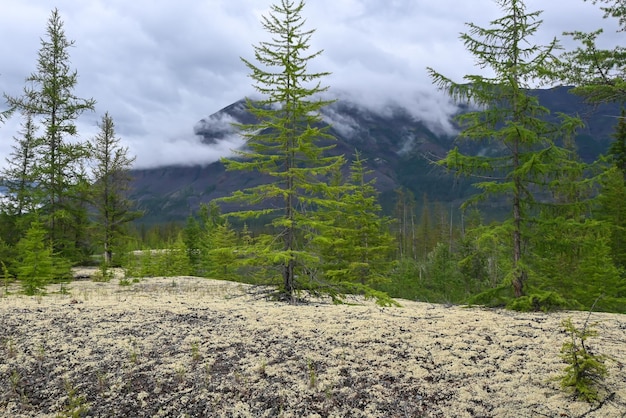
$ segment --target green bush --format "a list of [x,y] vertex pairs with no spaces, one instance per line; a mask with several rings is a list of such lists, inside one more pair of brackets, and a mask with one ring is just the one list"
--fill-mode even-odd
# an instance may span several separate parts
[[26,234],[16,245],[20,255],[18,258],[17,273],[22,285],[25,294],[32,295],[42,292],[46,286],[54,277],[55,268],[52,250],[46,239],[46,232],[39,221],[33,221]]
[[512,310],[525,312],[536,311],[548,312],[571,308],[573,306],[560,295],[554,292],[545,292],[537,291],[532,294],[513,299],[507,303],[506,307]]

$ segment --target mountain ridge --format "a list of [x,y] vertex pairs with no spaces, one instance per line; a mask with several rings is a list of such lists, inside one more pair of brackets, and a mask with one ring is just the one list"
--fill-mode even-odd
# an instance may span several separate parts
[[[461,201],[472,193],[471,182],[444,173],[442,169],[433,166],[430,161],[444,156],[446,152],[459,142],[456,136],[432,130],[427,121],[418,120],[406,109],[400,106],[388,106],[385,112],[377,112],[351,101],[339,100],[322,109],[322,121],[329,126],[329,133],[337,139],[332,154],[343,154],[349,159],[358,149],[376,180],[376,185],[382,195],[383,203],[388,203],[399,186],[408,189],[417,197],[427,194],[431,200],[455,203]],[[186,166],[176,165],[154,168],[132,170],[132,197],[145,212],[144,222],[182,221],[202,203],[229,195],[232,191],[254,186],[270,179],[253,172],[226,172],[222,163],[217,161],[210,164]],[[578,132],[576,142],[581,159],[591,161],[608,148],[619,111],[618,105],[604,105],[594,108],[587,106],[582,99],[569,93],[569,87],[557,87],[551,89],[533,90],[540,102],[553,113],[560,112],[570,115],[582,115],[586,117],[585,127]],[[254,117],[246,111],[245,100],[239,100],[197,122],[193,130],[201,142],[209,147],[237,135],[232,124],[254,124]]]

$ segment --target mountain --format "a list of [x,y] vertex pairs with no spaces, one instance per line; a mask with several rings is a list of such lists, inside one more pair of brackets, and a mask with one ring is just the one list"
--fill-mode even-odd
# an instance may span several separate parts
[[[343,154],[349,159],[357,148],[376,178],[376,184],[382,195],[380,200],[388,210],[392,207],[394,190],[400,187],[408,188],[418,198],[425,194],[433,201],[458,203],[474,192],[469,181],[455,178],[430,163],[443,156],[454,145],[458,144],[475,152],[487,152],[476,145],[458,141],[453,133],[426,121],[415,119],[407,109],[390,106],[381,111],[375,111],[350,101],[340,100],[325,108],[322,114],[324,122],[330,126],[330,132],[337,140],[333,153]],[[269,180],[253,172],[226,172],[220,161],[202,166],[171,166],[147,169],[133,170],[133,198],[145,212],[142,222],[148,223],[183,220],[203,202],[228,195],[233,191],[253,186]],[[552,111],[581,116],[587,122],[576,138],[579,154],[585,161],[592,161],[608,147],[619,110],[617,105],[604,105],[591,109],[580,98],[569,93],[566,86],[551,89],[533,91],[541,103]],[[255,118],[246,111],[245,101],[238,101],[198,122],[193,131],[207,147],[216,146],[236,134],[231,123],[253,123]]]

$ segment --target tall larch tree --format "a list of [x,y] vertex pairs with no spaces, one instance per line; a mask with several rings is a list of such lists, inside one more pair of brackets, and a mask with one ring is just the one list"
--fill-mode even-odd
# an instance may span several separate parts
[[6,195],[2,202],[3,212],[13,217],[15,221],[19,222],[19,220],[25,213],[34,211],[37,207],[34,203],[36,200],[34,196],[37,178],[34,175],[35,152],[37,137],[37,129],[31,114],[25,114],[19,137],[14,137],[15,143],[9,156],[6,160],[6,164],[1,171],[0,177],[3,179],[2,184],[7,190]]
[[540,192],[556,187],[558,178],[565,170],[574,169],[570,151],[557,146],[558,141],[571,136],[580,121],[562,115],[558,123],[547,123],[548,109],[540,105],[537,98],[530,94],[529,89],[552,77],[555,50],[559,47],[556,39],[544,47],[532,44],[532,38],[541,25],[540,12],[527,12],[523,0],[497,0],[503,16],[491,22],[487,29],[468,22],[469,32],[460,35],[465,47],[475,58],[478,66],[492,76],[466,75],[463,82],[456,82],[430,68],[428,70],[434,83],[458,102],[471,103],[474,110],[460,116],[458,120],[462,128],[461,137],[476,141],[488,141],[499,151],[499,155],[465,155],[456,147],[439,163],[458,174],[482,177],[483,181],[475,184],[481,191],[475,200],[492,195],[504,196],[511,205],[511,219],[498,227],[508,229],[511,239],[512,267],[509,277],[516,297],[523,296],[525,282],[529,273],[529,264],[526,259],[526,251],[531,233],[529,222],[533,215],[532,207],[539,200]]
[[105,267],[111,264],[113,251],[116,247],[123,248],[123,240],[127,224],[140,215],[133,207],[133,203],[128,196],[131,182],[130,172],[135,158],[129,155],[128,147],[121,146],[121,139],[116,136],[113,118],[106,112],[100,123],[100,132],[93,139],[89,146],[89,153],[94,165],[93,172],[92,203],[96,212],[98,242],[102,245]]
[[83,178],[81,171],[86,155],[84,145],[77,136],[76,120],[85,111],[93,110],[95,103],[94,99],[83,99],[76,96],[74,90],[78,81],[78,71],[71,69],[69,50],[75,43],[66,38],[61,17],[58,10],[54,8],[48,21],[46,37],[41,39],[41,45],[38,55],[36,71],[26,78],[26,85],[20,97],[5,96],[10,108],[23,114],[31,115],[35,123],[41,126],[43,132],[35,149],[35,170],[33,174],[38,180],[38,195],[42,197],[39,203],[42,219],[45,223],[55,251],[60,251],[69,256],[75,256],[75,238],[72,233],[76,226],[76,220],[81,219],[84,206],[78,197]]
[[[245,149],[237,152],[237,158],[224,161],[228,170],[253,170],[273,180],[265,184],[236,192],[226,200],[244,203],[253,207],[234,214],[244,218],[267,216],[272,218],[271,225],[272,233],[256,241],[254,257],[269,270],[276,266],[280,271],[281,280],[280,291],[289,301],[294,301],[298,290],[310,288],[310,265],[319,262],[319,258],[307,250],[307,237],[315,228],[314,219],[310,214],[311,209],[324,207],[328,203],[326,177],[345,162],[340,156],[329,156],[325,153],[332,145],[332,139],[321,125],[320,109],[329,104],[320,96],[328,89],[320,82],[328,73],[310,71],[308,66],[322,51],[308,53],[313,30],[304,29],[305,22],[301,14],[305,5],[304,1],[282,0],[278,4],[272,5],[270,13],[262,18],[263,29],[271,35],[271,40],[258,43],[254,48],[256,63],[243,59],[250,72],[254,87],[261,97],[247,100],[247,107],[258,123],[241,126],[241,131],[247,142]],[[265,209],[256,209],[264,205]]]

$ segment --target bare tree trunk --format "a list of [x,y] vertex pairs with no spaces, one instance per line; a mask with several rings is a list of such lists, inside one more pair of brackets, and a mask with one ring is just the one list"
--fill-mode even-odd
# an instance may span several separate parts
[[[513,232],[513,285],[515,297],[520,297],[524,295],[523,291],[524,281],[526,274],[520,266],[520,264],[522,257],[522,234],[521,230],[522,226],[521,201],[521,197],[520,196],[522,188],[521,180],[517,177],[514,180],[513,214],[514,231]],[[519,167],[519,152],[518,147],[520,142],[516,140],[514,148],[514,171]]]

